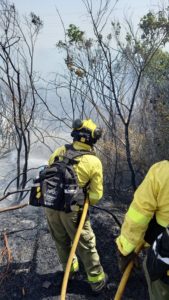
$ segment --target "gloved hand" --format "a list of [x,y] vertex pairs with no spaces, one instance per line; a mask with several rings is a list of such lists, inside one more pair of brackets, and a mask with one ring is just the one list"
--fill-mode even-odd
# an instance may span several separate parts
[[136,253],[134,252],[132,252],[126,256],[122,255],[118,250],[117,255],[117,257],[119,270],[123,273],[125,270],[128,264],[133,260],[135,265],[138,266],[138,262]]
[[76,205],[79,205],[81,207],[85,206],[84,205],[85,200],[84,197],[79,197],[76,203],[78,204]]

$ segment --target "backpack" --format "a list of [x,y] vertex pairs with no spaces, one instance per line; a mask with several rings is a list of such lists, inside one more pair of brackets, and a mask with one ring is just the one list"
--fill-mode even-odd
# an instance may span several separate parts
[[149,249],[147,254],[147,258],[146,262],[147,270],[149,274],[151,281],[154,281],[159,279],[163,281],[168,284],[169,284],[169,278],[167,274],[168,274],[169,268],[169,227],[165,228],[167,229],[164,228],[163,232],[159,234],[152,245]]
[[46,166],[39,174],[39,178],[34,181],[35,185],[31,189],[30,197],[29,201],[30,205],[37,206],[42,206],[54,209],[55,210],[69,212],[71,211],[71,206],[76,204],[77,202],[83,205],[86,195],[86,189],[89,182],[84,186],[86,187],[80,188],[78,185],[77,175],[73,167],[74,165],[80,162],[74,159],[86,154],[95,155],[95,153],[90,151],[79,150],[75,150],[72,145],[65,145],[66,151],[62,157],[63,159],[59,161],[59,157],[56,157],[54,163],[49,166]]

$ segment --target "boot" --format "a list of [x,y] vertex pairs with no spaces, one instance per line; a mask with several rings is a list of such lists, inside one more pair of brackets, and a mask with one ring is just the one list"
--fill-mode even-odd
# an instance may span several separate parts
[[94,283],[90,283],[90,285],[91,289],[94,294],[98,294],[101,293],[106,286],[108,281],[108,276],[105,272],[105,278],[102,280],[98,282]]

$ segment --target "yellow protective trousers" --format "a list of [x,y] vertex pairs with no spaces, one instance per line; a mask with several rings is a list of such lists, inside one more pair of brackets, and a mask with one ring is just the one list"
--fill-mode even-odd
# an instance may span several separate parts
[[[52,209],[46,208],[45,211],[46,211],[47,219],[50,231],[53,238],[54,239],[59,257],[64,270],[66,266],[69,255],[71,248],[72,243],[77,230],[79,218],[79,212],[75,211],[68,213],[63,212],[65,211],[57,211]],[[81,235],[77,249],[77,255],[81,260],[84,266],[85,270],[87,274],[88,281],[91,283],[96,283],[103,280],[105,276],[103,269],[100,263],[100,259],[96,247],[96,242],[95,235],[91,227],[89,217],[87,219],[82,230]],[[78,260],[75,256],[72,266],[71,271],[78,271]]]

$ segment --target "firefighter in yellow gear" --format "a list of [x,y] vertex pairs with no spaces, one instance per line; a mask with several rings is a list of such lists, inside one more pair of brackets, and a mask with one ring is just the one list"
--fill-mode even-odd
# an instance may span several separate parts
[[[169,161],[165,160],[154,164],[149,170],[143,181],[137,189],[134,195],[134,198],[126,214],[122,225],[121,232],[116,241],[118,251],[119,267],[123,272],[130,259],[134,258],[133,252],[140,243],[145,241],[153,245],[148,251],[148,255],[151,248],[151,252],[154,248],[153,241],[157,245],[157,237],[163,232],[164,232],[169,223]],[[156,274],[156,280],[151,280],[149,274],[157,271],[154,267],[155,263],[148,266],[146,262],[148,258],[145,258],[144,264],[144,268],[149,290],[149,295],[151,300],[165,300],[169,299],[169,278],[166,271],[162,274]],[[160,258],[160,251],[164,250],[159,248],[156,257]],[[169,251],[168,256],[169,258]]]
[[[96,242],[95,235],[92,229],[89,217],[89,215],[85,222],[81,235],[77,249],[77,256],[74,257],[71,269],[71,275],[79,270],[78,257],[81,259],[87,274],[87,278],[93,292],[98,293],[105,287],[107,280],[107,275],[104,273],[96,247]],[[79,206],[77,201],[77,204],[72,206],[71,212],[67,213],[64,211],[59,211],[48,208],[45,209],[47,217],[49,228],[56,245],[57,250],[63,269],[65,269],[71,248],[72,242],[77,230],[77,225],[82,208]],[[97,156],[86,154],[76,158],[79,161],[73,167],[77,176],[79,187],[85,187],[88,182],[87,194],[91,205],[96,204],[102,198],[103,192],[103,178],[102,165],[100,160]],[[73,124],[73,129],[71,135],[73,138],[73,143],[72,145],[75,150],[88,151],[93,151],[93,146],[101,136],[101,131],[91,119],[84,120],[76,119]],[[60,148],[56,149],[49,159],[49,166],[53,163],[56,158],[61,160],[66,151],[66,146],[61,146]]]

